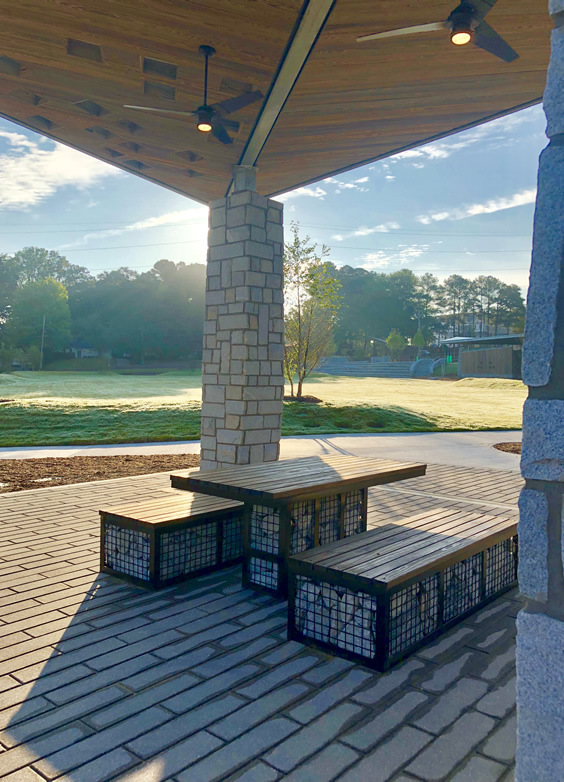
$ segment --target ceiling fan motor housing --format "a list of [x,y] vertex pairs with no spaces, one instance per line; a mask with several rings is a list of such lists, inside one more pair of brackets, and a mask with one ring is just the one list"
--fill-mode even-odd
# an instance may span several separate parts
[[460,32],[465,32],[472,34],[478,25],[480,21],[476,8],[469,3],[464,2],[452,11],[447,20],[452,34]]

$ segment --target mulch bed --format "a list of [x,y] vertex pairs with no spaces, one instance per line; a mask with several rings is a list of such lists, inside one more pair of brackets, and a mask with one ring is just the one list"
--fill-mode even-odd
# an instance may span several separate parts
[[521,442],[504,442],[493,445],[498,450],[519,455],[521,454]]
[[46,488],[51,486],[96,481],[197,467],[200,461],[199,455],[190,454],[154,455],[81,456],[28,459],[0,459],[0,493],[13,492],[28,489]]

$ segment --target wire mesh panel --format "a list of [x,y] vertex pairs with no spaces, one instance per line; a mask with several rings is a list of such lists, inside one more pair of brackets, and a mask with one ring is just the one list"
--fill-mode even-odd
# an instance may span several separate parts
[[256,557],[251,557],[249,561],[248,570],[249,581],[253,584],[276,591],[278,588],[278,563]]
[[444,600],[443,619],[445,623],[464,613],[479,603],[482,598],[481,589],[483,565],[483,557],[481,552],[445,569],[444,574]]
[[322,497],[320,501],[319,524],[319,545],[324,545],[336,541],[341,537],[340,532],[340,523],[341,507],[340,494],[327,497]]
[[438,625],[439,617],[439,574],[435,574],[396,592],[390,597],[389,616],[389,652],[390,658],[401,653],[435,631]]
[[315,501],[306,501],[296,502],[289,507],[291,535],[290,544],[290,553],[295,554],[311,548],[315,545]]
[[[466,554],[463,548],[443,565],[426,571],[403,569],[404,585],[398,576],[391,587],[386,577],[374,577],[367,583],[367,571],[359,573],[354,541],[347,542],[338,558],[339,544],[329,549],[324,558],[322,550],[302,553],[299,557],[290,560],[289,638],[326,646],[337,654],[361,656],[369,667],[384,670],[419,646],[435,638],[445,626],[463,618],[469,612],[479,608],[516,582],[517,538],[513,537],[457,561],[456,557]],[[365,559],[370,552],[366,539],[359,538],[358,545]],[[398,561],[405,562],[405,549],[398,540],[397,553]],[[373,538],[373,553],[376,561],[381,544],[379,539]],[[484,574],[484,555],[487,551],[487,568]],[[345,566],[350,559],[351,569]]]
[[150,581],[150,570],[151,536],[147,533],[138,530],[128,529],[112,524],[108,524],[105,529],[104,542],[104,565],[120,573],[146,581]]
[[280,514],[278,509],[258,505],[252,506],[250,522],[250,545],[252,548],[274,554],[278,554],[279,548]]
[[217,523],[207,523],[169,533],[162,533],[161,538],[160,569],[160,580],[164,582],[174,578],[215,565],[217,556]]
[[517,538],[515,537],[500,542],[487,549],[486,570],[486,594],[488,597],[497,592],[511,585],[517,578]]
[[298,575],[296,583],[295,612],[295,626],[300,633],[307,637],[330,644],[338,649],[346,650],[370,659],[375,655],[376,645],[377,600],[363,592],[356,592],[346,588],[312,580]]
[[228,562],[240,558],[243,552],[242,533],[242,517],[241,513],[237,513],[225,518],[223,522],[222,560],[222,562]]
[[345,537],[363,532],[365,529],[364,523],[363,492],[359,490],[347,493],[345,496],[344,511],[344,525]]

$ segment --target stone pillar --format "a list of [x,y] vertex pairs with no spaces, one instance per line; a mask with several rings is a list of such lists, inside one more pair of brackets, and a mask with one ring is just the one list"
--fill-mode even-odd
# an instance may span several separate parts
[[283,242],[283,205],[253,192],[257,173],[251,166],[236,166],[234,170],[234,187],[231,195],[210,204],[208,256],[203,361],[203,392],[201,442],[201,469],[278,460],[284,387],[283,368],[283,289],[282,264]]
[[523,360],[523,380],[529,387],[529,396],[524,407],[522,469],[526,484],[520,499],[519,546],[520,553],[519,574],[520,589],[527,599],[526,608],[518,615],[517,665],[518,746],[516,779],[520,782],[553,782],[564,778],[564,508],[563,504],[564,486],[564,0],[550,0],[549,9],[555,23],[552,39],[552,51],[544,100],[549,142],[540,159],[532,261]]

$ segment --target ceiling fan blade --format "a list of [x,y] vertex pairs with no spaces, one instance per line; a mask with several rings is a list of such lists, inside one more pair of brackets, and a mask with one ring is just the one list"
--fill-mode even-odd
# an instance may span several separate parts
[[211,108],[220,115],[226,115],[243,108],[263,98],[263,94],[259,91],[254,91],[231,98],[212,105]]
[[151,107],[136,106],[130,105],[124,105],[123,107],[125,108],[144,111],[177,115],[184,116],[196,116],[196,112],[192,112],[176,111],[167,109],[163,109]]
[[221,118],[221,124],[228,130],[232,131],[237,134],[240,128],[240,123],[236,121],[225,118]]
[[496,4],[497,0],[471,0],[470,4],[474,7],[474,18],[483,19],[489,11],[491,11],[495,4]]
[[480,48],[490,53],[506,62],[512,62],[519,57],[518,53],[491,27],[483,20],[475,30],[473,38],[473,43]]
[[222,143],[227,145],[233,143],[233,141],[222,124],[218,123],[214,123],[212,127],[212,135],[216,138]]
[[445,29],[446,25],[445,21],[414,26],[363,36],[357,37],[356,41],[361,42],[391,37],[402,36]]

